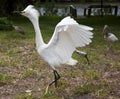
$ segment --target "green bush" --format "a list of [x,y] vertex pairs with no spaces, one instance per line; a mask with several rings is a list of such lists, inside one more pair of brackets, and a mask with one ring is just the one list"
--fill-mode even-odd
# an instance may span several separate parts
[[6,18],[0,18],[0,30],[13,30],[12,23]]

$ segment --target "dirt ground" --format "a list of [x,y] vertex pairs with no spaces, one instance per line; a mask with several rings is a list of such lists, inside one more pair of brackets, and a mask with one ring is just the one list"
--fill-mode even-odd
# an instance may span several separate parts
[[[86,64],[86,60],[83,64],[82,59],[82,57],[77,66],[72,67],[70,66],[64,66],[57,68],[57,69],[61,76],[61,78],[58,83],[58,87],[56,88],[52,85],[49,90],[50,91],[48,95],[44,95],[46,86],[51,82],[54,78],[52,71],[48,64],[43,61],[37,54],[35,49],[31,48],[32,49],[32,53],[30,49],[26,47],[24,50],[20,47],[20,53],[18,50],[18,54],[14,57],[10,58],[8,58],[9,62],[5,65],[9,65],[7,66],[0,66],[0,73],[6,74],[10,74],[12,76],[2,82],[0,82],[0,99],[120,99],[120,58],[118,54],[120,54],[120,52],[114,53],[108,52],[107,54],[101,53],[103,54],[99,56],[98,60],[94,62],[94,61],[91,60],[91,64],[90,66]],[[94,94],[89,93],[85,94],[77,93],[75,91],[80,85],[89,80],[89,77],[85,76],[85,71],[90,68],[91,70],[95,70],[99,71],[101,76],[99,76],[98,80],[95,80],[91,82],[97,81],[103,81],[107,83],[103,86],[106,88],[109,88],[109,90],[105,96],[102,96]],[[14,61],[18,61],[19,65],[20,66],[12,66]],[[19,60],[20,59],[23,61],[19,62]],[[33,63],[32,60],[36,64],[31,64]],[[85,65],[86,67],[87,68],[83,69]],[[98,61],[99,61],[99,63],[95,63]],[[30,47],[32,46],[27,46]],[[116,67],[114,66],[117,65]]]

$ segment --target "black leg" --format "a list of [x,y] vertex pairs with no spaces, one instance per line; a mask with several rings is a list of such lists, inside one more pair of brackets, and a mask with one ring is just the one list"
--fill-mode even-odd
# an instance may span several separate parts
[[57,87],[57,82],[60,78],[60,76],[56,70],[53,70],[54,75],[54,79],[56,79],[50,83],[46,88],[45,94],[47,94],[49,87],[50,86],[55,83],[55,87]]
[[55,80],[55,87],[57,87],[57,80],[61,79],[60,78],[60,76],[56,70],[54,70]]
[[90,64],[90,62],[87,55],[85,55],[85,57],[88,63],[89,66]]
[[53,70],[54,75],[54,79],[56,79],[50,83],[49,86],[51,86],[54,82],[55,84],[55,88],[57,86],[57,82],[60,78],[60,76],[56,70]]

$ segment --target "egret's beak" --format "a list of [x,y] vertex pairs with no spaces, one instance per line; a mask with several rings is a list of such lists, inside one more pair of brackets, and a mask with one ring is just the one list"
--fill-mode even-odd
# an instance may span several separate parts
[[23,15],[24,15],[25,12],[24,11],[20,11],[20,14]]
[[11,13],[19,14],[21,12],[19,11],[14,11]]
[[13,13],[18,14],[24,15],[25,12],[23,11],[13,11]]

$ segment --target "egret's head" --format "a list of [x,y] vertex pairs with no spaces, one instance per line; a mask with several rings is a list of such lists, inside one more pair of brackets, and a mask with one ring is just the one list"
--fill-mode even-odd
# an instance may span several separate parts
[[32,5],[28,5],[22,12],[21,10],[21,15],[25,16],[31,20],[31,21],[35,21],[33,20],[38,19],[39,15],[39,13],[37,9],[34,9],[36,8]]
[[108,33],[109,31],[109,26],[108,25],[104,25],[103,31],[104,33]]

